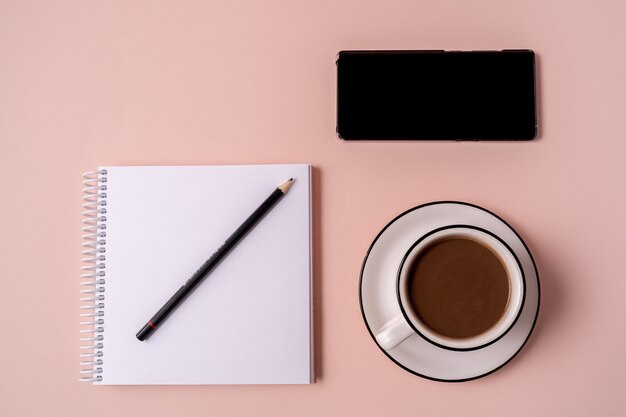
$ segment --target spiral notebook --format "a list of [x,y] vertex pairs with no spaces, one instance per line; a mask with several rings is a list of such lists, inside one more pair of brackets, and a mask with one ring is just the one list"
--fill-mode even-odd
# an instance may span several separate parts
[[[305,384],[313,382],[311,270],[311,166],[289,165],[135,167],[106,166],[85,175],[84,185],[83,258],[81,341],[81,380],[106,385],[133,384]],[[278,185],[292,177],[296,179],[289,192],[220,263],[148,340],[141,342],[134,336],[142,326]]]

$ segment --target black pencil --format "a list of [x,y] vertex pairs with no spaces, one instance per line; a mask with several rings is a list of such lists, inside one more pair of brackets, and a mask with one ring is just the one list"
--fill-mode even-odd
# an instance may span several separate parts
[[275,189],[266,199],[226,240],[223,245],[218,248],[183,285],[157,312],[141,329],[136,335],[137,339],[143,341],[149,337],[159,326],[176,308],[203,280],[210,272],[232,249],[263,217],[287,192],[293,182],[293,177]]

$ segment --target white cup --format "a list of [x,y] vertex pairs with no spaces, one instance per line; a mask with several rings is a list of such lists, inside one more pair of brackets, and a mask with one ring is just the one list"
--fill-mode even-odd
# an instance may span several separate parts
[[[446,349],[465,351],[482,348],[496,341],[502,337],[512,328],[520,314],[524,303],[525,295],[525,280],[522,268],[515,254],[504,241],[494,234],[484,229],[468,225],[451,225],[433,230],[422,237],[409,248],[402,261],[399,268],[396,281],[397,302],[401,312],[382,326],[375,336],[377,343],[385,350],[393,349],[411,336],[417,334],[429,342]],[[424,324],[412,309],[408,292],[408,282],[410,266],[423,249],[437,241],[456,237],[473,240],[489,248],[498,255],[506,270],[509,278],[509,299],[503,315],[497,323],[482,334],[467,338],[450,338],[436,333]]]

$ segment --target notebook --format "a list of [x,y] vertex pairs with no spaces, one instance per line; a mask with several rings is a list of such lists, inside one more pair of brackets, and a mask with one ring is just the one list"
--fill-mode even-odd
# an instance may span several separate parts
[[[85,175],[83,237],[83,259],[81,341],[81,380],[106,385],[131,384],[307,384],[313,382],[311,270],[311,166],[297,165],[130,167],[106,166]],[[137,340],[135,334],[278,185],[293,177],[295,181],[289,191],[216,267],[146,342]]]

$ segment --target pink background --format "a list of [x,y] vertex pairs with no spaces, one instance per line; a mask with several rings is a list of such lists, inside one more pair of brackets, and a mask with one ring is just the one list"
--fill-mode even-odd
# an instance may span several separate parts
[[[316,1],[61,1],[40,2],[0,1],[0,325],[0,414],[5,415],[291,416],[326,415],[511,415],[616,416],[626,414],[626,262],[626,83],[625,28],[626,7],[619,1]],[[77,382],[81,173],[102,164],[222,164],[308,162],[315,165],[316,330],[318,383],[310,386],[95,387]],[[521,233],[535,255],[542,281],[542,309],[537,327],[527,346],[507,367],[484,379],[460,384],[444,384],[417,378],[394,365],[373,344],[360,316],[357,293],[359,271],[366,249],[381,227],[399,213],[415,205],[437,199],[457,199],[479,204],[501,215]],[[538,54],[540,137],[531,143],[343,143],[335,137],[335,54],[342,49],[496,49],[533,48]]]

